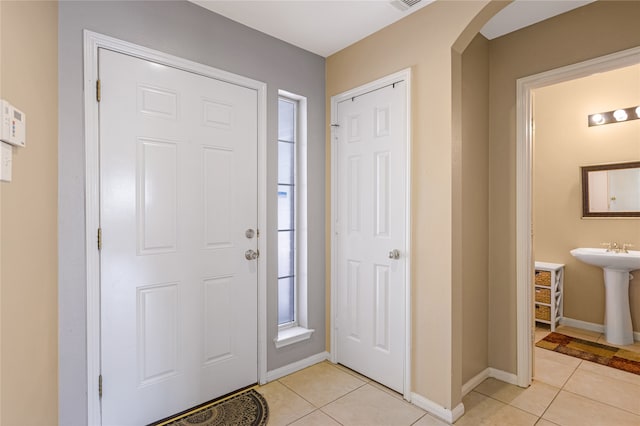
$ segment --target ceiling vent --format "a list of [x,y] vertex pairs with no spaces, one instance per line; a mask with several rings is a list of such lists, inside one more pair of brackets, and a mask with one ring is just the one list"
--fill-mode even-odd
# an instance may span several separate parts
[[389,2],[391,3],[391,5],[402,11],[405,11],[414,6],[422,0],[393,0]]

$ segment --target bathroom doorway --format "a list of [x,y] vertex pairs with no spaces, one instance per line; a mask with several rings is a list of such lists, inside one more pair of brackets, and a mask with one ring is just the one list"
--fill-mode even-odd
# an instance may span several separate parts
[[[535,335],[533,281],[536,259],[551,262],[557,257],[563,257],[559,263],[564,263],[566,244],[580,244],[582,241],[559,241],[561,237],[556,237],[557,247],[538,247],[537,240],[538,232],[553,235],[555,220],[544,232],[542,226],[545,219],[536,216],[534,207],[541,203],[538,187],[548,178],[536,175],[536,170],[540,170],[538,155],[538,148],[534,148],[534,138],[538,139],[543,129],[539,127],[538,121],[544,114],[538,103],[551,92],[550,87],[561,83],[576,84],[578,80],[601,73],[606,73],[640,64],[640,48],[635,48],[517,80],[517,184],[517,283],[518,335],[517,348],[518,358],[517,385],[525,387],[530,385],[534,372],[534,339]],[[557,197],[548,205],[544,206],[546,210],[556,209],[556,213],[572,216],[579,226],[588,222],[581,219],[580,200],[580,184],[572,189],[571,197]],[[566,157],[578,157],[573,146],[573,154],[560,150],[560,143],[569,137],[565,133],[561,133],[555,142],[555,155],[550,156],[551,160]],[[579,167],[575,165],[567,167],[574,170],[564,170],[571,180],[579,179]],[[564,319],[561,323],[585,328],[596,324],[588,321],[568,322]],[[572,111],[566,109],[562,117],[556,117],[562,125],[563,132],[567,129],[566,121]],[[579,110],[576,115],[586,128],[587,115]],[[592,113],[600,111],[596,105],[581,105]],[[601,243],[591,241],[595,236],[587,236],[589,245]],[[570,201],[574,196],[579,198],[576,206]],[[557,186],[558,178],[550,177],[550,181]],[[599,151],[609,154],[609,150],[600,146]],[[576,142],[586,143],[585,136]],[[543,253],[551,258],[538,258]],[[592,312],[594,318],[602,313]],[[585,163],[585,159],[573,159]],[[576,311],[570,308],[569,313]],[[580,152],[585,149],[582,145]],[[579,299],[573,302],[580,303]]]

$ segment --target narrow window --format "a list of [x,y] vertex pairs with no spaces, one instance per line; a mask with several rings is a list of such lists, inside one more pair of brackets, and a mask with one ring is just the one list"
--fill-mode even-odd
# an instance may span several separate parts
[[307,104],[306,98],[287,92],[279,91],[278,108],[278,190],[277,194],[278,212],[278,335],[274,342],[277,348],[293,344],[310,338],[314,330],[309,328],[307,310],[308,303],[307,292],[307,261],[308,257],[307,248],[308,233],[307,218]]
[[278,112],[279,121],[278,132],[278,326],[296,324],[296,263],[297,259],[296,252],[296,162],[297,101],[280,96]]

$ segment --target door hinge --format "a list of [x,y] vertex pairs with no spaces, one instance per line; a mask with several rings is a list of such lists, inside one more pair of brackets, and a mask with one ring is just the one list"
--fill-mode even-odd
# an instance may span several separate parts
[[97,246],[98,250],[101,250],[102,246],[102,232],[101,228],[98,228],[97,233]]
[[97,102],[100,102],[101,100],[101,82],[102,81],[98,80],[96,82],[96,96]]
[[102,398],[103,390],[103,382],[102,375],[99,375],[98,384],[99,399],[100,398]]

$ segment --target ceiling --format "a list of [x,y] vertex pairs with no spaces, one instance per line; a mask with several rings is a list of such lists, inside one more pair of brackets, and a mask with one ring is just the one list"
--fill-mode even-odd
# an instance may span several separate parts
[[[328,56],[346,47],[428,5],[434,0],[421,0],[406,11],[402,11],[392,5],[390,0],[189,0],[194,3],[247,26],[324,57]],[[587,4],[595,0],[515,0],[490,20],[481,31],[486,38],[492,39]]]

